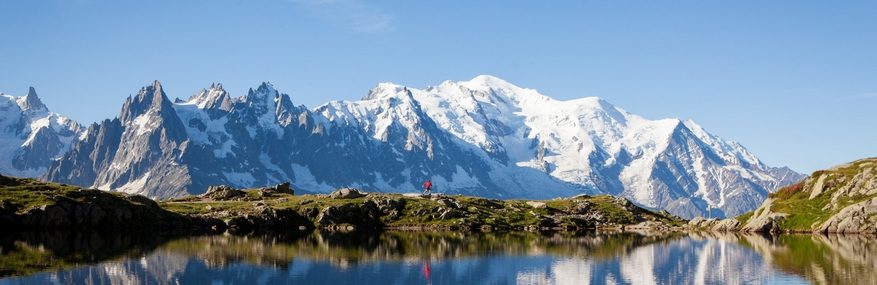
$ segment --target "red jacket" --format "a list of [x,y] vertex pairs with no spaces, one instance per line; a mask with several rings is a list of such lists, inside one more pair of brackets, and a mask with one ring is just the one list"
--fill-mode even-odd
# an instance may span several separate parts
[[432,185],[431,181],[429,180],[427,180],[427,181],[423,183],[423,187],[427,189],[430,189]]

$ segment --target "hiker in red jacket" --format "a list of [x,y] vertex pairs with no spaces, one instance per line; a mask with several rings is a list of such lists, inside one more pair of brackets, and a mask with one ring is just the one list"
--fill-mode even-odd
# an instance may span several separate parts
[[431,194],[431,191],[432,183],[428,178],[423,184],[424,190],[424,194]]

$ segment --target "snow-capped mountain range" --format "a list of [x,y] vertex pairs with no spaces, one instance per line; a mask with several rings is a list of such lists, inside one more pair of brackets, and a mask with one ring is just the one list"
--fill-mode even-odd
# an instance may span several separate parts
[[[48,112],[33,93],[23,97],[4,96],[0,103],[4,144],[1,155],[5,158],[24,156],[37,148],[53,150],[26,165],[15,162],[23,159],[5,159],[0,170],[13,175],[38,176],[55,181],[163,198],[202,193],[208,185],[227,184],[239,187],[251,187],[289,181],[299,190],[326,192],[342,186],[360,187],[369,191],[416,192],[424,179],[432,179],[441,192],[504,198],[543,198],[604,193],[625,197],[643,206],[666,210],[684,217],[708,215],[715,217],[732,216],[756,208],[770,191],[804,177],[790,169],[769,167],[740,145],[714,136],[692,121],[673,119],[651,120],[629,113],[597,97],[560,101],[492,76],[479,76],[471,80],[417,89],[389,83],[380,83],[359,101],[333,101],[312,109],[293,104],[292,99],[266,82],[236,98],[217,83],[185,100],[170,101],[158,81],[126,100],[118,117],[83,128],[63,117]],[[57,123],[48,124],[54,139],[45,146],[30,138],[41,132],[46,120]]]
[[78,123],[58,114],[49,112],[47,108],[39,98],[34,88],[32,86],[25,96],[17,97],[0,92],[0,173],[13,175],[34,177],[43,175],[51,164],[68,150],[72,142],[77,139],[81,133],[81,128]]

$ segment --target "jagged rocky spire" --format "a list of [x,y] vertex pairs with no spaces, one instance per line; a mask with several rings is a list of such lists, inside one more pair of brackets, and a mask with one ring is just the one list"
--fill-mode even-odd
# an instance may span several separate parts
[[29,87],[28,93],[21,102],[21,106],[22,110],[27,111],[36,111],[47,110],[47,108],[38,96],[36,92],[34,87]]

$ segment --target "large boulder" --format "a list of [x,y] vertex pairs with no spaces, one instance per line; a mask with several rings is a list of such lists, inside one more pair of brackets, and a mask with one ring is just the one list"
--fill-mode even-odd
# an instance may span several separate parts
[[390,215],[388,216],[398,217],[401,213],[405,206],[406,202],[404,199],[397,199],[382,197],[372,198],[365,202],[364,206],[368,207],[377,211],[384,215]]
[[331,193],[329,196],[334,199],[351,199],[363,197],[367,196],[367,193],[365,193],[357,189],[351,188],[341,188]]
[[262,196],[269,196],[275,194],[287,194],[294,195],[294,190],[291,186],[289,182],[279,184],[269,187],[264,187],[259,189]]
[[765,200],[760,208],[756,210],[754,214],[740,230],[744,232],[756,232],[767,233],[782,232],[781,224],[786,217],[788,215],[784,213],[776,213],[771,210],[772,205],[775,200],[774,198],[769,198]]
[[701,217],[695,217],[695,218],[689,221],[688,226],[689,228],[696,229],[705,229],[712,228],[718,221],[715,219],[708,219]]
[[823,233],[877,233],[877,197],[876,197],[846,207],[836,214],[831,217],[815,231]]
[[728,218],[730,219],[726,219],[719,221],[712,226],[712,231],[729,232],[738,231],[741,223],[736,219],[732,218]]
[[217,185],[215,186],[209,186],[207,192],[201,195],[202,199],[203,198],[214,200],[230,200],[238,198],[242,198],[246,196],[245,192],[235,189],[227,185]]
[[539,209],[543,209],[547,207],[545,202],[535,201],[528,201],[525,203],[531,207]]

